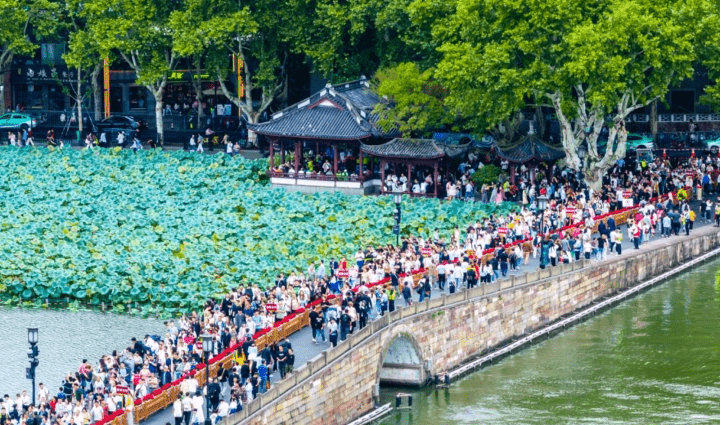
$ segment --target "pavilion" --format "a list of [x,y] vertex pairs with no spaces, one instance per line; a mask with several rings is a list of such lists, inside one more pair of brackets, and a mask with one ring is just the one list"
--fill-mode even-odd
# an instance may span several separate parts
[[[510,179],[515,185],[516,166],[519,164],[535,164],[541,162],[552,162],[564,157],[565,155],[564,149],[547,144],[534,135],[528,135],[518,145],[508,148],[498,148],[498,157],[505,159],[509,162]],[[531,175],[531,181],[534,181],[534,172]]]
[[[385,186],[387,165],[392,165],[398,174],[407,172],[406,177],[410,183],[406,185],[405,193],[411,196],[428,196],[437,197],[439,193],[438,186],[440,165],[447,165],[447,160],[460,157],[468,151],[471,143],[459,144],[438,142],[432,139],[419,139],[397,138],[381,145],[370,145],[362,144],[360,151],[373,158],[377,158],[380,163],[381,181],[380,194],[398,192]],[[411,189],[413,178],[417,178],[428,182],[428,187],[433,188],[425,193],[413,193]]]
[[357,81],[335,85],[330,85],[300,102],[274,114],[269,122],[248,125],[249,130],[266,137],[270,146],[270,158],[268,174],[273,185],[306,192],[336,190],[356,194],[374,193],[379,183],[376,178],[375,168],[371,158],[366,158],[360,148],[362,143],[380,143],[391,138],[393,134],[384,132],[377,124],[378,117],[373,108],[382,100],[370,90],[368,81],[364,77]]

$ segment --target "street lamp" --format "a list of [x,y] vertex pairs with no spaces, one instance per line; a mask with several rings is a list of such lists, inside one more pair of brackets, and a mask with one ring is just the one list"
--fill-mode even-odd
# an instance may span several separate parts
[[28,351],[28,355],[30,367],[26,368],[26,378],[32,380],[32,405],[35,405],[36,396],[35,387],[36,368],[39,364],[38,356],[39,354],[39,350],[37,346],[38,340],[38,328],[28,328],[28,341],[30,345],[30,350]]
[[587,148],[585,145],[581,145],[578,149],[578,157],[580,161],[580,166],[583,167],[584,167],[584,161],[587,154]]
[[396,245],[399,246],[399,239],[401,219],[401,208],[402,194],[396,193],[393,197],[396,208],[394,216],[396,223],[394,227],[392,232],[396,234]]
[[546,195],[541,195],[537,197],[538,206],[537,208],[540,215],[540,233],[544,233],[544,212],[547,207],[547,200],[548,200]]
[[210,380],[209,371],[209,361],[210,355],[213,351],[214,340],[212,335],[206,333],[201,335],[202,343],[203,350],[205,358],[206,376],[205,389],[206,387],[205,396],[206,413],[204,425],[211,425],[210,415],[209,408],[209,384]]

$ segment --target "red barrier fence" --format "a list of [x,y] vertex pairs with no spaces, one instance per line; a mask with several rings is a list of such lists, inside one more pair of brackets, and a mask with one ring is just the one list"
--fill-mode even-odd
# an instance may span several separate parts
[[[309,311],[323,300],[318,299],[275,323],[273,327],[258,331],[253,337],[256,346],[260,351],[266,346],[280,341],[309,324]],[[138,422],[171,405],[180,394],[180,386],[186,377],[182,377],[177,380],[165,385],[142,398],[134,400],[134,421]],[[232,367],[235,351],[242,345],[238,343],[215,356],[209,360],[209,370],[211,378],[216,376],[221,364],[225,368]],[[595,222],[593,233],[597,231],[597,226],[600,220],[613,217],[617,226],[625,224],[630,216],[636,214],[640,207],[636,205],[594,217]],[[128,413],[123,410],[119,410],[98,421],[95,425],[127,425],[127,417]],[[201,386],[206,383],[205,364],[200,363],[187,374],[196,378]],[[562,233],[568,230],[584,226],[586,222],[582,221],[577,223],[554,230],[549,233]],[[415,284],[426,272],[425,268],[411,272]],[[384,285],[390,282],[390,278],[385,278],[366,286],[371,287]],[[482,252],[482,258],[487,259],[494,255],[495,249],[490,249]],[[504,245],[506,248],[531,241],[527,239]],[[658,198],[654,198],[649,201],[654,202],[665,199],[668,195],[664,195]],[[335,299],[336,295],[328,295],[329,300]],[[401,279],[407,275],[401,274]]]

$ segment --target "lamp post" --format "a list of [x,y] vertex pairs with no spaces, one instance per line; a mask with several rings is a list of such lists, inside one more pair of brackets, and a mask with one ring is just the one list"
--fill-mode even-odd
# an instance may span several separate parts
[[397,193],[393,196],[396,209],[394,213],[394,216],[396,223],[393,227],[393,232],[396,236],[396,245],[399,246],[399,239],[401,219],[401,208],[402,194]]
[[537,197],[538,207],[538,211],[540,215],[540,234],[544,233],[544,212],[547,207],[547,198],[545,195],[541,195]]
[[39,364],[38,356],[39,354],[39,350],[37,346],[38,340],[38,328],[28,328],[28,341],[30,345],[30,350],[28,351],[28,355],[30,367],[26,368],[26,378],[32,380],[32,404],[35,405],[36,397],[35,384],[36,368]]
[[211,425],[210,415],[209,410],[209,395],[208,393],[210,377],[209,376],[209,359],[214,347],[213,348],[214,343],[213,336],[206,333],[201,335],[203,350],[205,358],[206,375],[205,392],[205,402],[206,412],[204,425]]
[[587,148],[583,143],[578,149],[578,157],[580,161],[580,167],[583,168],[585,163],[585,159],[587,152]]

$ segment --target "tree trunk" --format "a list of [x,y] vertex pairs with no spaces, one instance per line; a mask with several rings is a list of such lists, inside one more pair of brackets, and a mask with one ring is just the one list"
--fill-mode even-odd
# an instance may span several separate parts
[[78,121],[78,132],[77,139],[78,143],[83,136],[84,127],[83,124],[82,105],[83,101],[82,90],[82,77],[81,79],[82,72],[81,67],[77,67],[77,83],[76,94]]
[[[585,170],[584,174],[585,182],[589,188],[596,192],[596,193],[600,193],[602,186],[602,182],[604,174],[606,170],[601,169],[601,167],[595,166],[588,166]],[[597,165],[599,163],[593,163]]]
[[566,164],[570,169],[577,170],[581,168],[582,164],[578,154],[578,149],[580,145],[584,140],[579,138],[585,133],[576,131],[578,127],[585,123],[579,123],[580,118],[576,118],[574,130],[573,125],[563,112],[562,105],[562,95],[558,92],[546,94],[551,101],[560,125],[561,139],[562,145],[566,155],[565,160]]
[[657,136],[658,129],[657,116],[657,105],[658,99],[654,99],[651,104],[650,121],[650,125],[651,129],[650,129],[654,140]]
[[6,75],[6,74],[0,67],[0,87],[3,89],[0,89],[0,114],[4,114],[6,111],[5,95],[5,91],[7,86]]
[[196,70],[195,77],[193,80],[193,87],[195,91],[196,95],[197,109],[197,115],[196,126],[199,132],[201,130],[202,100],[202,84],[200,78],[200,59],[196,57]]
[[103,93],[100,88],[99,81],[99,76],[103,68],[103,63],[99,62],[95,67],[92,73],[92,77],[91,79],[94,103],[94,117],[95,121],[102,120],[102,109],[101,105],[104,105],[103,98]]
[[165,82],[161,82],[156,89],[151,86],[146,86],[148,90],[152,93],[155,100],[155,115],[156,121],[157,141],[159,146],[164,146],[164,122],[162,110],[163,106],[163,97]]
[[545,122],[543,113],[542,106],[536,104],[535,110],[537,129],[536,131],[539,139],[544,141],[545,131]]
[[[0,87],[3,87],[0,90],[0,114],[1,114],[6,112],[5,94],[8,89],[8,85],[11,80],[7,79],[6,80],[6,76],[10,76],[9,67],[12,62],[13,56],[13,52],[5,50],[0,56]],[[10,110],[12,110],[14,105],[10,105]]]

